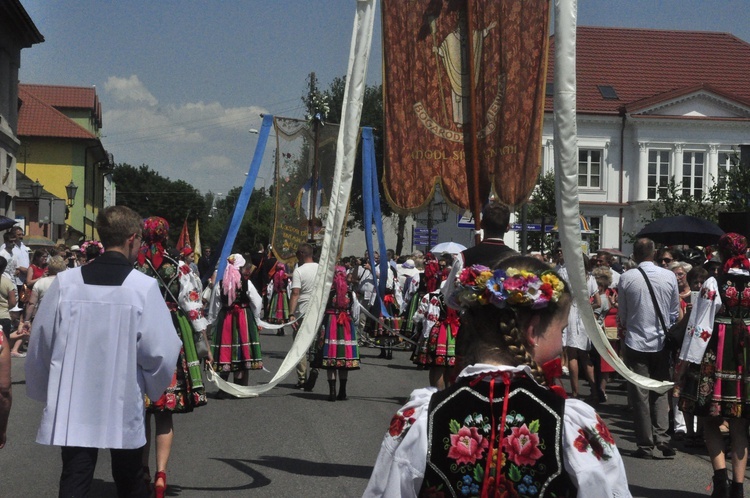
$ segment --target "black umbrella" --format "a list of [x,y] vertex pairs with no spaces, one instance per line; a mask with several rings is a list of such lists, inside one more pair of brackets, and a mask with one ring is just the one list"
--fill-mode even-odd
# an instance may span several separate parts
[[645,226],[636,236],[637,238],[646,237],[666,245],[678,245],[703,246],[715,244],[725,232],[712,222],[688,215],[682,215],[658,219]]
[[0,215],[0,231],[5,230],[12,227],[18,223],[16,220]]

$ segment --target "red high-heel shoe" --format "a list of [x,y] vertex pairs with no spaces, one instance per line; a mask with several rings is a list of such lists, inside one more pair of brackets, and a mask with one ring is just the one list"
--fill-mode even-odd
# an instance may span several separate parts
[[[166,490],[167,485],[166,478],[166,473],[163,471],[157,471],[154,477],[154,484],[155,498],[164,498]],[[163,484],[160,486],[156,483],[161,479]]]

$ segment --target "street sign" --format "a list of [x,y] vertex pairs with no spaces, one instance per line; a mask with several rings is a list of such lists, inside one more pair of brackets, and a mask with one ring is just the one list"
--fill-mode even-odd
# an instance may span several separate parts
[[422,227],[414,227],[414,236],[421,235],[427,236],[429,232],[431,235],[436,236],[438,235],[438,228],[434,228],[430,229]]
[[[541,224],[526,224],[527,231],[541,231]],[[511,224],[511,229],[514,231],[522,231],[522,224],[518,223]],[[549,233],[554,229],[554,225],[545,225],[545,233]]]
[[415,236],[413,239],[413,245],[420,246],[427,246],[432,247],[438,243],[438,236],[433,236],[429,238],[426,236]]

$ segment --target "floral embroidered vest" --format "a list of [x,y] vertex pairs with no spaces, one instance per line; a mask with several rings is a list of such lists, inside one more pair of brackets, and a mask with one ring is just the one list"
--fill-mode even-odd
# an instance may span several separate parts
[[[575,496],[575,491],[564,468],[562,442],[564,399],[524,376],[515,376],[510,381],[505,423],[501,424],[506,386],[501,380],[494,382],[494,392],[490,398],[490,382],[463,378],[451,387],[432,396],[428,416],[428,453],[424,479],[420,493],[421,497],[443,496],[447,497],[480,496],[484,488],[491,497],[550,497]],[[488,483],[484,483],[489,451],[494,461]],[[496,422],[494,444],[492,438],[492,410]],[[501,468],[501,476],[496,476],[495,467]],[[502,452],[498,452],[497,446],[502,445]]]

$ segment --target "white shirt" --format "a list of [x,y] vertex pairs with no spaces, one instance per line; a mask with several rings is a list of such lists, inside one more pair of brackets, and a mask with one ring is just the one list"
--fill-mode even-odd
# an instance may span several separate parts
[[[431,397],[437,390],[431,387],[414,390],[409,401],[398,413],[414,408],[414,421],[406,433],[395,437],[386,432],[369,482],[363,497],[417,497],[422,484],[427,462],[428,438],[428,409]],[[605,443],[609,459],[599,459],[590,451],[580,452],[574,444],[580,429],[590,429],[598,423],[596,412],[593,408],[582,401],[568,398],[565,403],[562,439],[565,469],[577,489],[579,498],[630,497],[624,465],[616,446]],[[468,367],[460,373],[460,377],[470,377],[481,373],[499,371],[526,371],[531,378],[530,368],[476,364]]]
[[[28,268],[30,264],[29,251],[27,246],[23,242],[19,245],[14,245],[12,248],[12,253],[16,260],[17,267]],[[26,280],[26,271],[21,271],[15,279],[16,285],[23,285]]]
[[4,244],[0,250],[0,257],[6,258],[7,264],[6,268],[4,272],[10,279],[16,285],[16,278],[15,273],[17,266],[16,258],[14,257],[12,253],[8,252]]
[[[583,322],[580,311],[575,300],[573,299],[568,317],[568,326],[564,333],[563,345],[586,351],[591,349],[591,343]],[[589,298],[598,294],[598,286],[595,279],[592,274],[588,274],[587,279],[587,287]],[[562,266],[558,272],[561,278],[570,284],[568,272],[566,267]]]
[[143,393],[157,400],[171,382],[181,345],[168,310],[155,280],[132,270],[121,286],[86,285],[83,281],[80,268],[59,273],[46,293],[33,323],[26,365],[27,396],[46,403],[36,441],[48,445],[133,449],[145,445]]
[[314,287],[316,274],[318,269],[318,263],[310,262],[297,267],[293,272],[291,289],[300,289],[299,298],[297,304],[297,308],[295,312],[295,316],[300,316],[305,314],[308,302]]
[[[663,349],[665,338],[665,333],[654,307],[653,302],[644,277],[638,269],[632,269],[621,275],[620,282],[618,286],[618,318],[620,325],[626,328],[625,342],[626,346],[634,350],[642,352],[657,352]],[[640,262],[639,267],[643,269],[650,281],[666,327],[670,327],[677,320],[679,313],[679,294],[676,277],[672,271],[657,266],[651,261]]]

